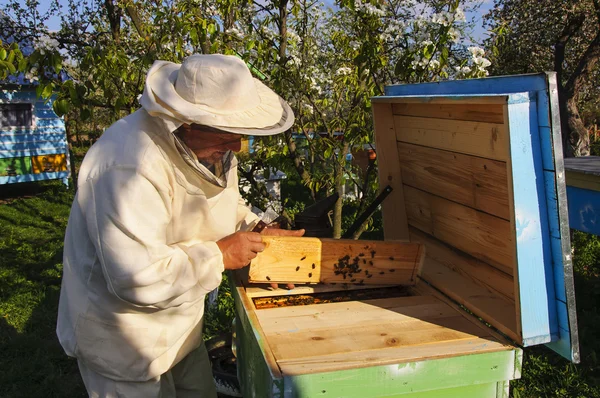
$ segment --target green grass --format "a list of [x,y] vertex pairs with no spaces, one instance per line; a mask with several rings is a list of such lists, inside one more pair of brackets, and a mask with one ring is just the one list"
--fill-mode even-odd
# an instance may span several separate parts
[[58,182],[46,182],[33,185],[3,187],[4,201],[11,193],[18,194],[20,189],[28,196],[0,204],[0,297],[0,390],[0,397],[85,397],[86,393],[78,373],[76,361],[67,357],[60,346],[55,334],[57,307],[60,289],[62,262],[63,238],[73,194]]
[[[0,202],[0,397],[12,398],[61,397],[85,397],[86,393],[78,372],[76,361],[65,355],[56,338],[55,331],[60,284],[63,238],[73,194],[58,182],[45,182],[31,185],[3,186]],[[582,358],[582,364],[573,365],[543,347],[525,349],[522,379],[511,383],[513,396],[533,398],[548,397],[600,397],[600,365],[598,361],[600,342],[596,337],[600,324],[600,238],[575,232],[573,242],[575,249],[575,276]],[[216,307],[205,314],[206,338],[230,329],[234,308],[226,279],[221,287]]]

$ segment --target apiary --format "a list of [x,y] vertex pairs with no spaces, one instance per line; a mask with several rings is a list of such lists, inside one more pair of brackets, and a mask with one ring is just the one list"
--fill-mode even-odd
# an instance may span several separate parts
[[[380,185],[391,185],[392,192],[382,205],[385,242],[404,254],[411,248],[418,253],[413,264],[402,266],[406,278],[398,279],[381,264],[382,276],[393,275],[370,283],[322,278],[288,291],[250,282],[268,282],[276,267],[262,275],[256,267],[234,275],[238,371],[243,397],[474,397],[508,397],[510,381],[520,377],[523,347],[544,344],[575,363],[579,358],[566,197],[555,74],[530,75],[386,87],[386,96],[372,98]],[[279,263],[290,274],[307,259],[336,275],[343,253],[322,239],[314,259],[297,252],[295,261]],[[354,241],[366,247],[374,242]]]

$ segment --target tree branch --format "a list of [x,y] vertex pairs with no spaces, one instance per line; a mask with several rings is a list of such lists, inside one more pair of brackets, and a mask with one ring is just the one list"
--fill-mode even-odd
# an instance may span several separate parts
[[557,74],[559,84],[562,84],[563,67],[565,56],[566,45],[571,38],[581,27],[585,19],[585,14],[579,14],[570,19],[566,25],[555,43],[554,64],[554,68]]

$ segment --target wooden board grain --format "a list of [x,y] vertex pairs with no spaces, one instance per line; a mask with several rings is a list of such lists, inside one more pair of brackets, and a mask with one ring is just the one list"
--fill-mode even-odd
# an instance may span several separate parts
[[[410,233],[411,241],[424,244],[427,248],[427,256],[463,277],[488,290],[503,297],[513,303],[515,294],[513,277],[484,262],[452,248],[442,242],[427,234],[422,232],[416,228],[410,227]],[[422,273],[426,271],[423,268]]]
[[394,117],[392,113],[392,105],[389,103],[373,103],[373,109],[378,168],[378,177],[381,186],[389,185],[393,190],[382,204],[382,210],[385,215],[383,222],[384,234],[386,239],[391,240],[408,239],[408,226],[405,209],[401,171],[399,167],[399,160],[396,141],[396,135],[394,123]]
[[329,283],[310,284],[302,285],[296,284],[293,290],[280,287],[274,289],[268,284],[252,284],[247,286],[246,291],[247,296],[251,298],[272,297],[285,296],[300,295],[341,291],[348,291],[370,289],[381,287],[388,287],[391,285],[371,285],[373,284],[365,285]]
[[503,112],[502,104],[479,104],[433,103],[397,103],[392,106],[394,115],[412,116],[445,119],[472,121],[494,123],[504,123]]
[[425,262],[422,278],[448,296],[471,311],[492,325],[515,341],[522,343],[522,336],[518,333],[515,303],[494,292],[490,291],[446,267],[439,262],[428,257]]
[[276,359],[284,374],[313,372],[364,366],[374,366],[395,361],[416,360],[457,355],[462,353],[509,349],[492,337],[485,326],[471,322],[460,312],[434,296],[413,296],[388,299],[369,300],[258,310],[256,312]]
[[514,275],[514,238],[509,221],[491,215],[408,186],[404,190],[407,206],[409,224],[472,256],[489,264],[510,275]]
[[503,124],[453,120],[403,116],[394,116],[394,122],[397,141],[441,149],[460,153],[473,155],[489,159],[504,161],[508,160],[508,138]]
[[494,215],[508,220],[510,218],[508,202],[506,163],[438,149],[403,143],[398,143],[399,165],[402,171],[402,183],[419,189]]
[[416,277],[425,255],[423,245],[404,242],[344,240],[300,237],[275,237],[263,236],[266,247],[251,263],[249,270],[249,282],[308,283],[330,283],[335,282],[364,284],[409,285],[416,283]]

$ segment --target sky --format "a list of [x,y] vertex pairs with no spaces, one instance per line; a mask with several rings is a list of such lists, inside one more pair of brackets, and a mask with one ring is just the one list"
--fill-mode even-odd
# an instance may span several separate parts
[[[474,39],[476,43],[481,43],[487,36],[485,29],[483,27],[483,17],[493,6],[493,0],[483,0],[483,3],[477,13],[467,13],[467,18],[469,19],[474,16],[475,20],[476,26],[473,33]],[[49,28],[52,30],[57,30],[60,26],[60,22],[59,18],[55,17],[49,21]],[[0,7],[5,7],[7,0],[0,0]],[[44,10],[45,1],[41,1],[40,7]],[[331,2],[333,4],[333,0],[325,0],[326,4]],[[62,4],[66,4],[66,1],[58,0]]]

